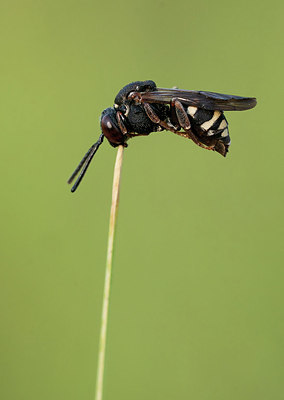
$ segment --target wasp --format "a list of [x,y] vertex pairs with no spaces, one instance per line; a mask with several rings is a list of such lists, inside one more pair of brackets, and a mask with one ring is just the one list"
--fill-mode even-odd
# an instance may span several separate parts
[[153,132],[159,132],[165,130],[170,131],[180,136],[190,139],[196,144],[204,149],[216,151],[225,157],[228,151],[231,142],[228,127],[228,123],[223,111],[239,111],[251,109],[256,106],[256,98],[236,96],[203,91],[158,88],[153,80],[131,82],[121,89],[115,98],[114,106],[106,109],[102,112],[100,123],[102,132],[97,142],[91,146],[67,182],[71,183],[80,171],[80,175],[71,189],[72,193],[76,190],[85,174],[91,161],[106,136],[111,146],[116,147],[120,145],[127,147],[127,141],[131,138],[138,136],[146,136]]

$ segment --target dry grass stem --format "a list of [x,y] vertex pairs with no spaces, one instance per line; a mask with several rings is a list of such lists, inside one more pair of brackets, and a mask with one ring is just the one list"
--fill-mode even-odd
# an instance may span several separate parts
[[108,320],[111,280],[114,240],[119,198],[120,181],[123,157],[123,152],[124,148],[121,144],[118,148],[114,171],[112,195],[112,200],[110,218],[108,242],[107,254],[106,269],[105,281],[103,299],[102,315],[99,348],[98,366],[97,373],[97,378],[95,400],[102,400],[103,392],[104,369],[106,348],[107,326]]

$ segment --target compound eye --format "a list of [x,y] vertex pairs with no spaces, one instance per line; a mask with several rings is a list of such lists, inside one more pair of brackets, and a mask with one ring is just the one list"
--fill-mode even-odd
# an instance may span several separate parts
[[119,144],[123,144],[124,140],[123,134],[117,126],[115,126],[111,119],[108,115],[104,115],[102,118],[101,122],[101,126],[103,133],[110,143]]

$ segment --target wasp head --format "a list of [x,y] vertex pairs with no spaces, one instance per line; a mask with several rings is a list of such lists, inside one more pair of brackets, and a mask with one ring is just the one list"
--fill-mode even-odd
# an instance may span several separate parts
[[121,131],[118,124],[117,120],[116,111],[114,108],[107,108],[102,112],[101,119],[100,123],[101,125],[102,132],[109,142],[113,147],[117,147],[119,145],[124,144],[125,137]]

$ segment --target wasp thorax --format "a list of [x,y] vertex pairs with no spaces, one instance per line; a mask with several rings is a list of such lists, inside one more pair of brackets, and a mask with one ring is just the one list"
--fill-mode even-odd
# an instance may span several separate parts
[[124,142],[124,136],[119,127],[116,120],[116,114],[112,111],[114,110],[110,108],[105,110],[102,115],[101,122],[101,128],[104,135],[109,141],[111,144],[116,145],[123,144]]

